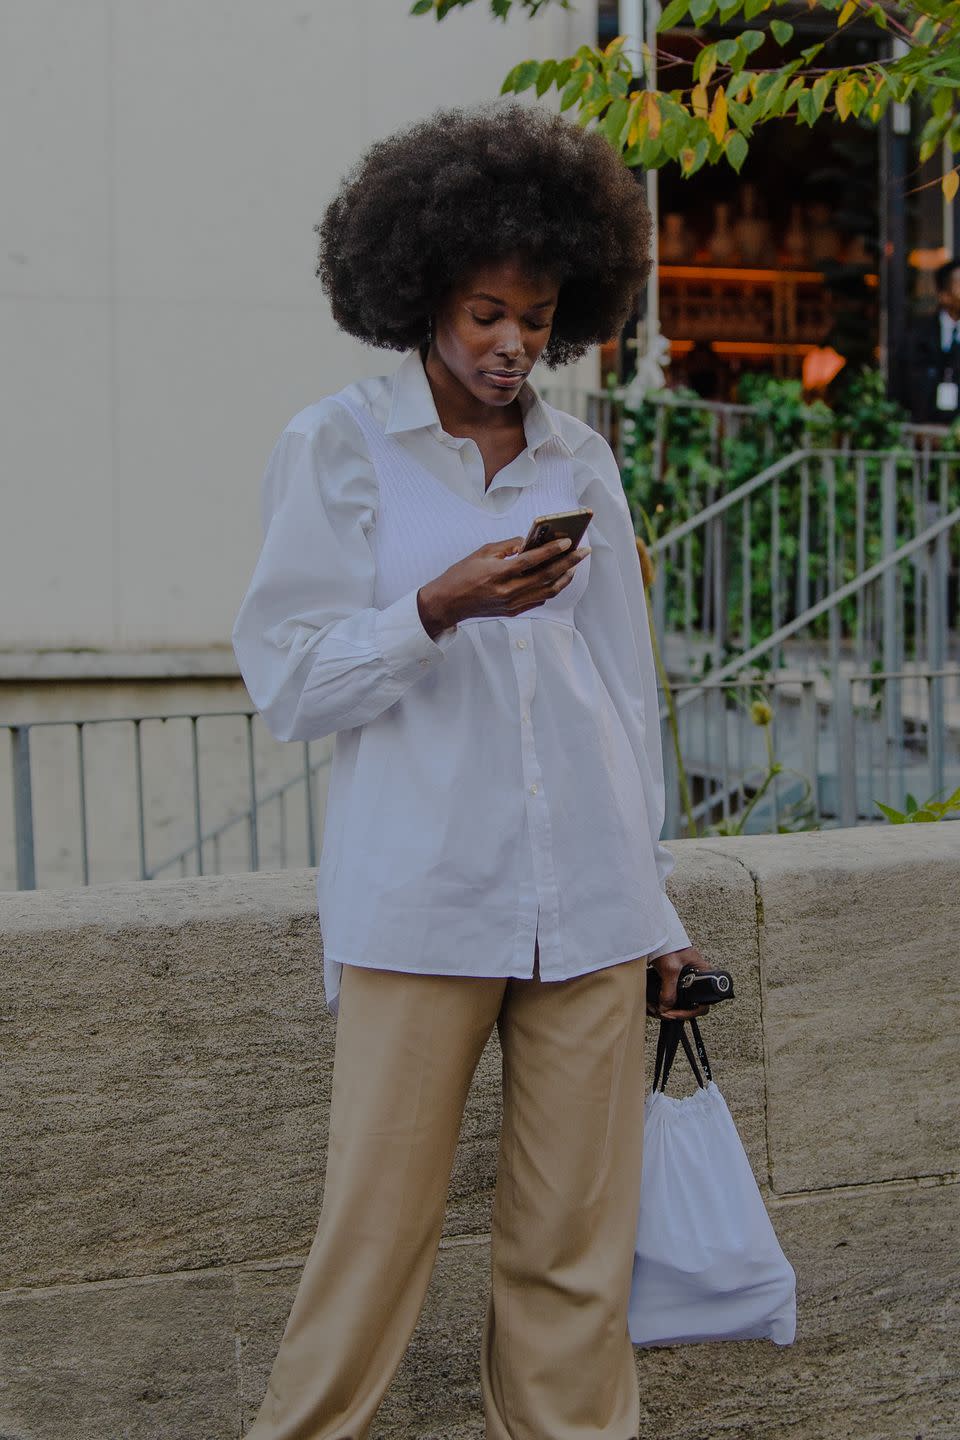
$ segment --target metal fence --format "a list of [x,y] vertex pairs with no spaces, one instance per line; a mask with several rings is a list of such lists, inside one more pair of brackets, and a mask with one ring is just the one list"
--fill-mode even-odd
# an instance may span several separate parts
[[317,864],[332,743],[327,741],[281,746],[272,739],[256,714],[239,711],[113,717],[0,726],[8,735],[10,763],[3,805],[12,819],[4,868],[16,888],[55,887],[128,879],[137,880]]
[[[10,815],[15,863],[9,883],[26,888],[316,865],[330,759],[329,741],[283,746],[269,738],[256,716],[240,711],[8,726]],[[835,824],[851,825],[880,819],[875,800],[903,809],[910,793],[920,801],[960,786],[960,668],[933,669],[914,666],[891,673],[859,670],[853,664],[829,673],[729,677],[673,687],[674,719],[664,702],[662,732],[667,788],[667,838],[743,826],[745,832]],[[771,706],[770,726],[757,725],[750,710],[757,699]],[[179,744],[157,750],[157,727],[169,735],[179,727]],[[113,755],[108,765],[94,753],[108,739]],[[675,752],[675,732],[683,760],[686,794]],[[771,760],[782,768],[771,777]]]
[[[809,663],[820,663],[823,641],[833,662],[847,648],[862,666],[881,659],[886,670],[896,669],[906,657],[923,658],[936,668],[945,662],[948,631],[955,629],[960,558],[960,455],[814,449],[793,451],[732,491],[708,502],[650,545],[661,569],[652,593],[658,631],[670,645],[668,659],[674,672],[692,674],[754,648],[762,636],[772,666],[781,663],[781,641],[804,630],[809,636]],[[900,553],[910,564],[887,566],[876,590],[862,580],[887,558]]]
[[[670,413],[703,415],[707,432],[706,456],[712,464],[719,465],[726,444],[735,442],[746,424],[754,424],[760,413],[758,406],[690,397],[665,390],[646,394],[643,402],[655,409],[654,449],[654,471],[658,476],[663,473]],[[623,393],[618,390],[597,390],[574,385],[548,384],[542,392],[549,403],[582,419],[607,439],[621,462],[628,438],[623,423],[625,408]],[[899,445],[906,451],[914,451],[925,457],[932,457],[946,447],[949,431],[945,426],[905,423],[899,427]],[[774,438],[772,428],[767,427],[767,458],[773,460]],[[839,436],[840,449],[852,449],[852,443]]]
[[915,667],[894,672],[862,671],[850,666],[833,679],[823,674],[731,678],[675,687],[675,720],[664,708],[663,741],[667,791],[666,836],[675,837],[714,832],[753,833],[884,821],[876,801],[903,811],[909,799],[945,798],[960,786],[960,667],[937,670]]

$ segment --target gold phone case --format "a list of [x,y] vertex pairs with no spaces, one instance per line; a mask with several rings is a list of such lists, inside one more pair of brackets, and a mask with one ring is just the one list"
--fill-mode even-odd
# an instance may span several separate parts
[[522,548],[523,551],[534,549],[550,541],[566,536],[573,541],[574,546],[578,545],[593,516],[592,510],[584,506],[580,509],[539,516],[532,523],[527,537]]

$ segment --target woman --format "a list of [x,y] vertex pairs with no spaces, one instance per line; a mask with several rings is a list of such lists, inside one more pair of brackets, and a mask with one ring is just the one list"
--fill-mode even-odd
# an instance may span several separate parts
[[[646,963],[659,969],[667,1015],[683,963],[702,965],[663,889],[672,861],[658,843],[664,804],[656,687],[634,532],[616,464],[606,442],[583,423],[544,404],[528,379],[535,363],[562,364],[619,330],[647,273],[649,223],[640,187],[600,137],[519,105],[441,114],[375,146],[347,178],[322,221],[319,271],[340,327],[371,344],[409,351],[393,376],[354,384],[298,414],[280,438],[265,475],[265,545],[234,630],[235,649],[252,698],[277,738],[304,740],[337,732],[318,885],[327,999],[339,1011],[327,1169],[321,1219],[251,1440],[361,1440],[413,1331],[433,1266],[462,1110],[475,1067],[495,1024],[504,1054],[504,1113],[492,1232],[492,1286],[481,1360],[487,1440],[630,1440],[638,1434],[638,1392],[626,1317],[639,1191]],[[585,545],[559,541],[519,553],[535,516],[581,507],[594,511]]]

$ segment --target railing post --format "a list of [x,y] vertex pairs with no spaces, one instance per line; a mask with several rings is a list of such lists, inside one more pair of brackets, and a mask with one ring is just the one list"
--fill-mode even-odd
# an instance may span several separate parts
[[[838,587],[836,503],[836,466],[834,457],[830,456],[824,460],[827,504],[827,581],[828,593],[833,594]],[[837,605],[832,605],[828,617],[829,653],[832,682],[835,687],[840,665],[840,614]]]
[[13,780],[14,828],[17,888],[23,890],[36,889],[36,880],[29,731],[29,726],[13,726],[10,731],[12,748]]
[[801,482],[800,486],[799,547],[798,567],[796,574],[796,613],[802,613],[809,607],[810,601],[809,561],[810,557],[810,467],[809,460],[805,459],[801,464],[800,471]]
[[[928,550],[927,567],[927,661],[930,672],[942,671],[946,665],[947,591],[949,556],[949,539],[944,531]],[[944,786],[944,710],[942,677],[935,675],[928,678],[927,691],[928,708],[927,725],[928,758],[931,794],[939,795]]]
[[303,748],[306,817],[306,838],[308,858],[308,864],[311,868],[316,866],[317,862],[316,843],[316,831],[309,742],[304,741]]
[[[781,534],[780,515],[780,489],[779,476],[775,476],[771,486],[770,580],[771,598],[771,630],[775,632],[781,627],[781,606],[780,585],[781,581],[780,560],[780,538]],[[779,668],[782,662],[781,646],[777,645],[772,652],[771,660],[774,668]]]
[[853,695],[853,682],[850,677],[837,674],[833,688],[833,698],[836,744],[837,796],[838,818],[842,827],[856,826],[858,818],[858,803]]
[[665,812],[662,835],[665,840],[680,838],[679,780],[673,738],[669,725],[660,720],[665,792]]
[[259,870],[258,803],[257,796],[254,734],[253,727],[254,715],[248,714],[246,718],[246,728],[250,813],[249,836],[249,850],[250,870],[254,872]]
[[804,678],[801,682],[801,714],[800,721],[802,762],[805,775],[809,778],[815,819],[819,823],[820,815],[819,784],[819,735],[816,686],[816,678]]
[[[888,566],[881,576],[882,643],[882,667],[887,674],[899,671],[900,665],[897,618],[897,572],[895,566]],[[883,458],[881,478],[881,520],[883,557],[891,555],[897,549],[896,484],[896,458],[889,454]],[[889,761],[896,759],[902,728],[900,681],[888,681],[884,699],[885,732]]]

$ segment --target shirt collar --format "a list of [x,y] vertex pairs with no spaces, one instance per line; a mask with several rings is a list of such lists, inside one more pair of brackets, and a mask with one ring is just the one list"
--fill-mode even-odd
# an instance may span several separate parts
[[[388,419],[385,428],[387,434],[397,434],[422,428],[434,428],[439,435],[443,433],[433,396],[419,350],[414,348],[405,357],[393,375],[391,400]],[[569,454],[573,452],[561,433],[555,412],[541,397],[534,385],[528,379],[520,389],[519,398],[528,450],[533,455],[546,443],[553,441]]]

